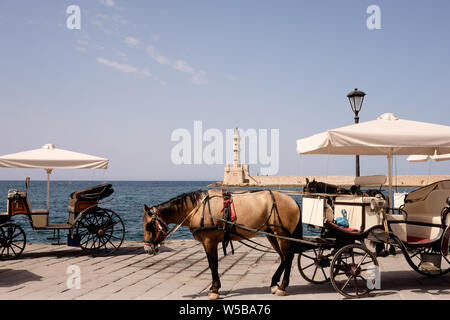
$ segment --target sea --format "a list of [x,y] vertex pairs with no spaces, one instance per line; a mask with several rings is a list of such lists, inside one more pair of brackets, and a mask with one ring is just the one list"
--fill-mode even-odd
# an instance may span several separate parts
[[[164,202],[181,194],[198,190],[207,190],[209,185],[216,181],[107,181],[113,185],[114,193],[108,198],[103,200],[112,200],[100,205],[110,209],[119,214],[125,225],[125,240],[138,241],[143,241],[143,228],[142,221],[144,204],[150,207]],[[68,212],[67,208],[71,192],[97,185],[104,182],[96,181],[51,181],[50,188],[50,224],[66,223],[68,218]],[[28,217],[23,215],[15,215],[12,220],[23,227],[26,233],[27,242],[52,242],[53,231],[47,230],[32,230]],[[46,209],[46,198],[47,181],[31,181],[28,190],[28,197],[33,209]],[[0,212],[6,212],[8,190],[14,189],[22,191],[26,189],[24,181],[0,181]],[[187,227],[180,227],[171,239],[193,239],[192,235]],[[308,226],[304,226],[304,234],[314,235],[318,231]],[[302,191],[298,188],[277,188],[281,190],[287,190]],[[301,196],[292,196],[298,202],[301,206]],[[408,191],[408,189],[403,189],[398,192]],[[66,235],[62,233],[62,241]]]

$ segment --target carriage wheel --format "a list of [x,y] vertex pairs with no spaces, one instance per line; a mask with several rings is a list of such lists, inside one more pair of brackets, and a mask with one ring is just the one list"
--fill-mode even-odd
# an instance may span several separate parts
[[331,264],[330,272],[331,282],[336,291],[348,298],[360,298],[368,296],[371,291],[375,286],[376,282],[376,273],[378,270],[378,263],[374,254],[362,245],[356,244],[352,244],[341,248],[336,254]]
[[329,276],[329,270],[333,256],[335,250],[322,248],[321,247],[308,250],[303,250],[299,253],[298,258],[298,268],[301,275],[304,279],[311,283],[319,284],[327,282],[330,280]]
[[[432,277],[444,275],[450,271],[450,262],[447,256],[442,256],[440,251],[432,247],[421,247],[417,248],[401,248],[408,263],[414,270],[420,274]],[[424,256],[431,255],[436,257],[436,259],[440,260],[440,266],[436,267],[433,263],[423,261]]]
[[83,214],[76,222],[74,228],[74,232],[79,238],[80,246],[82,249],[90,254],[97,256],[103,256],[111,254],[119,248],[124,240],[125,228],[123,221],[116,213],[111,210],[98,207],[93,207]]
[[19,225],[9,222],[0,226],[0,260],[9,260],[17,258],[23,251],[25,247],[26,243],[26,236],[24,231]]

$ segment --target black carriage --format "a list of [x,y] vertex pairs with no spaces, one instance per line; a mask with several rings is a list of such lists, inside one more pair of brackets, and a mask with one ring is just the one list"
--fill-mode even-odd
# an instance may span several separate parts
[[[379,288],[379,266],[377,256],[386,256],[400,250],[413,270],[425,276],[440,276],[450,271],[450,262],[447,257],[449,249],[450,229],[450,181],[440,181],[411,192],[405,197],[403,205],[393,210],[381,191],[375,192],[344,195],[320,193],[305,193],[303,197],[302,223],[316,227],[321,232],[316,236],[304,237],[298,257],[298,267],[303,278],[312,283],[320,283],[331,282],[336,291],[348,298],[359,298],[368,296],[373,289]],[[378,247],[383,249],[376,254],[368,249],[367,244],[369,240]]]
[[60,245],[61,231],[67,231],[67,245],[81,247],[82,250],[92,255],[107,255],[112,253],[120,247],[124,239],[125,231],[124,223],[118,214],[111,210],[100,206],[100,201],[112,195],[114,191],[111,184],[102,184],[73,192],[70,196],[68,207],[68,221],[63,224],[51,224],[49,220],[50,211],[46,209],[32,209],[28,196],[29,177],[25,183],[25,191],[9,190],[7,201],[7,212],[0,213],[0,260],[7,260],[19,257],[26,245],[26,235],[22,227],[14,222],[14,217],[20,215],[26,216],[33,230],[53,230],[53,238]]

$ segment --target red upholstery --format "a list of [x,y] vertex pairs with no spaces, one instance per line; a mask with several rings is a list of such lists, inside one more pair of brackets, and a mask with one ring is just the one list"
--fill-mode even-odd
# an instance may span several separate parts
[[358,232],[358,230],[353,228],[345,228],[341,227],[335,223],[333,222],[329,222],[329,223],[338,228],[345,230],[349,232]]
[[430,241],[430,239],[420,238],[411,236],[407,236],[407,242],[426,242]]

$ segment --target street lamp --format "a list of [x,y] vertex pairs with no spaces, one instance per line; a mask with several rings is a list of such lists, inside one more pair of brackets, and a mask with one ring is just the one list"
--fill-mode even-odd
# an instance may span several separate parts
[[[365,94],[364,92],[359,90],[356,87],[355,90],[351,92],[347,95],[348,98],[353,112],[354,112],[355,116],[354,121],[355,119],[355,123],[359,123],[359,113],[361,109]],[[359,155],[356,155],[356,176],[360,177],[360,172]]]

